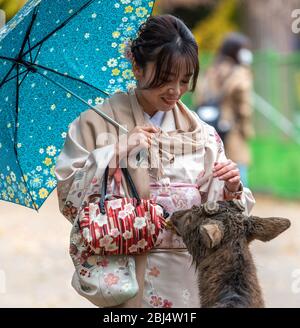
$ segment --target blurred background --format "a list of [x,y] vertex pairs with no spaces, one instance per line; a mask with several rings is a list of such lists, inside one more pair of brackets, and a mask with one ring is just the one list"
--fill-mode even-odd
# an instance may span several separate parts
[[[223,0],[219,1],[211,0],[174,0],[170,1],[158,0],[155,9],[156,13],[168,12],[181,17],[192,30],[200,47],[200,62],[202,75],[211,63],[224,38],[229,32],[236,31],[244,33],[251,39],[254,52],[254,62],[252,66],[254,81],[254,90],[257,97],[253,98],[254,116],[254,124],[256,137],[250,141],[254,165],[250,167],[249,176],[249,183],[252,190],[269,193],[280,197],[300,199],[300,172],[299,168],[300,158],[299,146],[300,142],[300,33],[292,33],[292,22],[296,19],[291,17],[293,10],[300,7],[300,1],[294,0],[250,0]],[[192,108],[196,105],[192,101],[191,95],[187,95],[184,100]]]
[[[259,278],[265,294],[266,305],[270,307],[300,307],[300,207],[300,30],[300,21],[297,30],[296,17],[291,15],[296,9],[300,9],[300,0],[156,0],[154,14],[170,13],[182,19],[192,31],[199,45],[200,55],[201,77],[212,63],[215,55],[227,33],[234,31],[242,32],[251,39],[254,58],[252,66],[254,85],[252,101],[255,136],[249,142],[253,160],[249,170],[249,186],[254,193],[257,203],[252,213],[263,216],[281,216],[289,218],[292,222],[292,227],[285,233],[268,244],[254,242],[252,248],[258,270]],[[59,212],[55,191],[43,206],[39,213],[13,204],[0,202],[0,307],[52,307],[93,306],[73,292],[70,282],[73,269],[68,253],[68,242],[70,226]],[[0,0],[0,9],[4,11],[7,22],[24,4],[26,0]],[[192,110],[197,105],[192,94],[188,93],[183,100]]]

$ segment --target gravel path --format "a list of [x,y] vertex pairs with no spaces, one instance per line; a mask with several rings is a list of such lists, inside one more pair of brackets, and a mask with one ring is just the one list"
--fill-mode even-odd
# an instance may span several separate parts
[[[59,212],[57,208],[56,192],[54,192],[43,206],[39,213],[17,205],[4,202],[0,202],[0,307],[94,307],[89,302],[82,298],[71,288],[70,281],[73,271],[73,265],[68,253],[68,243],[70,224]],[[300,307],[300,202],[285,201],[262,196],[256,196],[257,202],[253,213],[262,216],[281,216],[289,218],[292,222],[292,227],[282,235],[267,244],[258,241],[254,242],[251,248],[257,266],[259,278],[264,292],[267,307]]]

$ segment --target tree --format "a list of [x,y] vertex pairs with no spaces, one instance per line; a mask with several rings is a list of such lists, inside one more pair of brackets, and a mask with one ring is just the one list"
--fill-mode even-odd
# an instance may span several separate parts
[[277,51],[281,53],[287,53],[293,51],[293,45],[297,35],[292,32],[292,25],[293,19],[291,15],[294,9],[300,8],[299,0],[250,0],[240,0],[244,18],[244,24],[247,31],[253,41],[254,47],[258,49],[268,49]]
[[5,11],[6,17],[6,21],[10,20],[18,11],[26,2],[28,0],[0,0],[0,9]]

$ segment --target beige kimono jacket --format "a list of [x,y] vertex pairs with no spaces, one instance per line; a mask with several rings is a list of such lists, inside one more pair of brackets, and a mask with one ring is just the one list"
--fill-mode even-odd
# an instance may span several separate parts
[[199,81],[196,93],[196,103],[200,104],[206,101],[213,96],[217,96],[221,93],[225,93],[221,106],[222,114],[221,112],[222,119],[230,123],[232,128],[226,137],[225,148],[228,158],[239,164],[249,165],[251,162],[251,155],[250,148],[248,144],[249,139],[254,136],[254,129],[252,119],[253,110],[251,104],[251,94],[253,78],[250,69],[241,65],[234,65],[230,60],[225,60],[220,63],[214,65],[207,71],[203,81]]
[[[78,210],[91,194],[99,192],[99,186],[106,167],[114,155],[114,147],[117,132],[115,128],[92,110],[86,110],[70,125],[64,147],[57,160],[56,169],[56,175],[58,182],[58,195],[60,211],[72,224],[77,216]],[[198,124],[207,132],[208,138],[206,146],[194,155],[190,154],[184,160],[176,155],[176,169],[165,167],[165,177],[174,182],[188,180],[192,181],[197,180],[201,197],[201,202],[208,200],[219,200],[224,199],[223,182],[213,178],[212,169],[214,162],[222,162],[226,160],[222,144],[211,127],[201,121],[195,114],[194,117]],[[123,125],[126,121],[129,132],[137,125],[152,124],[145,119],[144,113],[138,102],[133,90],[128,93],[116,93],[101,106],[102,110]],[[133,168],[129,166],[128,169],[141,198],[150,198],[150,179],[153,183],[153,173],[151,169],[140,167]],[[181,112],[189,109],[176,106],[171,112],[167,112],[163,120],[163,124],[167,130],[171,130],[175,127],[184,131],[188,131],[189,127]],[[138,296],[128,301],[124,306],[140,306],[143,294],[144,279],[146,262],[146,256],[138,256],[136,260],[138,281],[140,288]],[[255,202],[251,192],[245,187],[242,199],[249,213]],[[122,180],[122,193],[128,194],[126,183]],[[105,132],[112,133],[107,139]]]

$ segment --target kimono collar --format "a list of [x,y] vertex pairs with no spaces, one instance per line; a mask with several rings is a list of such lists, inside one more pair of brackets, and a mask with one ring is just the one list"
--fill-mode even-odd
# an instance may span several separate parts
[[[173,109],[172,108],[176,130],[167,132],[161,130],[153,135],[149,152],[148,164],[152,168],[157,169],[157,179],[160,179],[164,175],[163,166],[173,163],[176,155],[183,156],[190,153],[194,153],[201,148],[205,147],[208,140],[207,130],[201,124],[192,112],[180,101],[178,101]],[[132,113],[136,125],[140,125],[142,126],[146,124],[145,119],[144,112],[137,99],[134,89],[130,89],[128,93],[130,100]]]
[[156,112],[152,117],[151,117],[148,113],[144,112],[144,115],[154,126],[161,127],[163,119],[165,115],[165,112],[161,111]]

